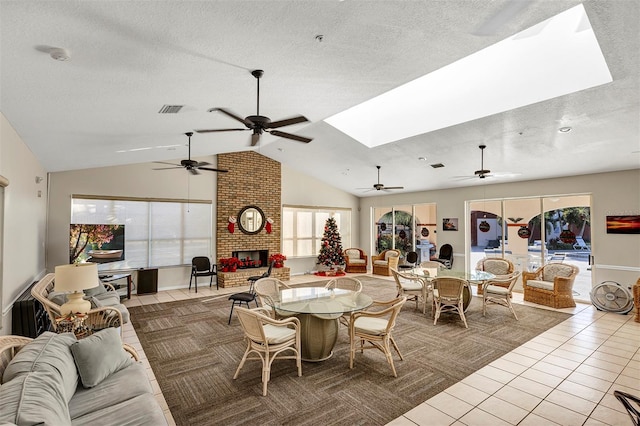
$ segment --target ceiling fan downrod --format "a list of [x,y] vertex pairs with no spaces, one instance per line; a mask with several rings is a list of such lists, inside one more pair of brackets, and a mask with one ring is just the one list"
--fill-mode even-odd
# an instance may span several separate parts
[[263,76],[264,72],[263,70],[255,70],[250,73],[256,78],[257,82],[257,100],[256,111],[257,111],[256,115],[259,116],[260,114],[259,108],[260,104],[260,78]]

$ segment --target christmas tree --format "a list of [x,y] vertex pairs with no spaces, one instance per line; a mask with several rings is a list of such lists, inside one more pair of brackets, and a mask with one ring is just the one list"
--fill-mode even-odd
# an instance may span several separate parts
[[318,256],[318,263],[330,267],[337,265],[344,265],[343,249],[341,243],[341,239],[335,219],[331,217],[327,219],[324,229],[324,232],[321,244],[320,252]]

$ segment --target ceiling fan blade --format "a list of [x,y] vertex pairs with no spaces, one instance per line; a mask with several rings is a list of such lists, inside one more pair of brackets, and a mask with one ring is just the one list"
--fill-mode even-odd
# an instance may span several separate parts
[[153,163],[160,164],[165,164],[174,166],[183,167],[179,164],[172,163],[159,161],[154,161]]
[[405,188],[401,186],[391,187],[385,187],[387,186],[383,187],[382,189],[387,190],[404,189]]
[[208,112],[219,111],[228,116],[244,124],[249,128],[253,128],[255,124],[251,121],[245,118],[243,118],[225,109],[221,108],[212,108],[208,110]]
[[260,139],[260,133],[253,133],[251,137],[251,146],[253,146],[257,145]]
[[196,167],[200,168],[202,166],[206,166],[211,164],[212,163],[204,162],[200,162],[196,163],[194,167]]
[[268,132],[273,135],[289,139],[294,140],[305,143],[310,143],[313,139],[301,136],[275,130]]
[[190,173],[194,175],[198,175],[200,174],[196,168],[190,168],[188,169],[187,169]]
[[218,172],[227,173],[228,171],[229,170],[219,169],[203,167],[198,167],[199,170],[205,170],[209,171]]
[[194,130],[198,133],[206,133],[219,132],[238,131],[243,131],[248,130],[250,129],[234,128],[229,128],[227,129],[212,129]]
[[265,125],[264,128],[267,129],[277,128],[295,124],[309,121],[306,117],[302,116],[295,116],[297,117],[292,117],[287,119],[271,122]]
[[179,169],[183,167],[181,166],[176,166],[172,167],[168,167],[158,168],[154,168],[151,170],[164,170],[175,169]]

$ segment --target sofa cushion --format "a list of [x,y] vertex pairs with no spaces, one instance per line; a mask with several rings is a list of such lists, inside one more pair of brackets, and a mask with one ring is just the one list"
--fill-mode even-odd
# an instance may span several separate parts
[[64,305],[67,301],[67,292],[62,292],[52,291],[47,294],[47,296],[48,300],[52,301],[54,303],[59,306]]
[[124,401],[116,405],[101,409],[87,414],[81,417],[73,419],[72,423],[74,426],[119,425],[154,426],[168,425],[161,407],[155,397],[150,393],[146,393]]
[[97,303],[101,303],[101,306],[112,306],[116,305],[120,303],[120,295],[116,292],[111,291],[92,296],[92,298],[96,299]]
[[385,260],[387,261],[391,258],[393,257],[394,258],[399,256],[398,252],[389,250],[385,254]]
[[133,361],[123,348],[119,333],[116,328],[106,328],[86,338],[76,342],[71,347],[71,352],[75,361],[82,384],[86,388],[90,388],[97,385],[110,375],[131,364]]
[[110,407],[145,393],[153,393],[144,365],[134,362],[132,364],[108,376],[100,383],[92,388],[84,388],[80,385],[69,403],[69,413],[72,420],[98,410]]
[[73,333],[58,334],[51,332],[45,332],[32,341],[19,351],[7,366],[3,375],[3,383],[9,382],[15,377],[32,371],[51,372],[58,378],[58,385],[63,391],[67,402],[71,399],[76,389],[78,381],[78,376],[73,357],[70,350],[70,346],[78,341]]
[[360,250],[356,249],[348,249],[346,250],[345,250],[344,254],[350,258],[350,262],[351,262],[355,259],[359,259],[360,257]]
[[97,296],[108,292],[107,288],[106,288],[102,282],[99,282],[98,286],[88,289],[84,289],[85,296],[91,297],[93,296]]
[[556,277],[562,277],[569,278],[573,273],[573,268],[567,265],[552,263],[545,265],[543,271],[543,275],[542,279],[545,281],[549,281],[553,282]]
[[526,285],[532,287],[548,290],[553,291],[554,287],[554,283],[552,282],[537,280],[527,280]]
[[60,426],[71,425],[66,398],[64,394],[64,390],[61,386],[57,373],[49,371],[35,371],[22,374],[5,383],[0,386],[0,423],[4,424],[9,423],[19,425],[41,425]]

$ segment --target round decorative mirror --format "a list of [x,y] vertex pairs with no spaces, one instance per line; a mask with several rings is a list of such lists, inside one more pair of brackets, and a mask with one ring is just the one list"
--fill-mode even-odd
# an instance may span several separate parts
[[238,217],[238,224],[239,228],[243,233],[248,234],[256,234],[260,232],[263,228],[265,224],[265,217],[263,211],[259,207],[255,206],[246,206],[240,210]]

